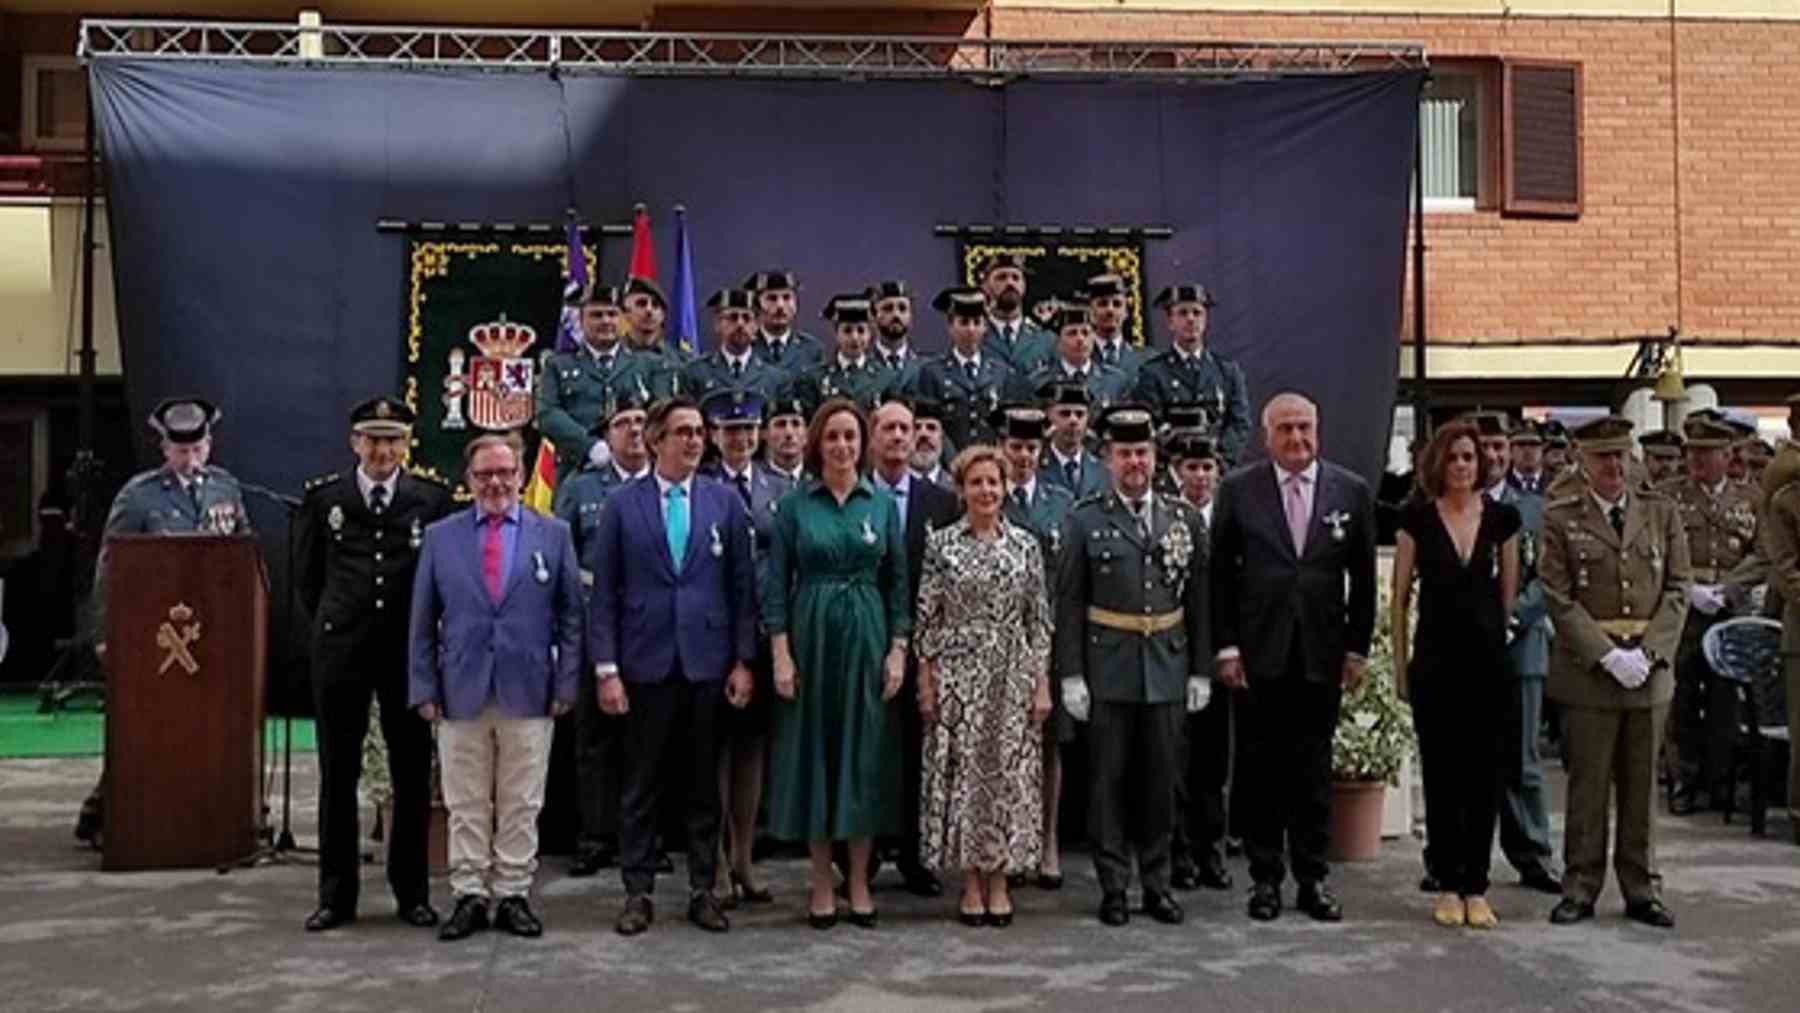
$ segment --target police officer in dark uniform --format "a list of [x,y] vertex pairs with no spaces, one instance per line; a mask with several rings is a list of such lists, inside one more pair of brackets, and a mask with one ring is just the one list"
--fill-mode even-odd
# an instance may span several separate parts
[[994,443],[996,435],[991,422],[992,414],[1006,397],[1015,373],[1007,363],[985,347],[982,336],[987,325],[985,297],[976,289],[953,287],[942,290],[933,300],[933,308],[944,314],[951,348],[922,367],[917,387],[918,396],[937,402],[941,409],[945,439],[957,450],[978,443]]
[[1099,361],[1094,352],[1093,332],[1086,306],[1064,306],[1058,311],[1056,347],[1053,355],[1028,376],[1020,378],[1014,389],[1016,396],[1027,397],[1049,383],[1074,384],[1085,387],[1092,408],[1097,411],[1127,400],[1131,388],[1126,374]]
[[[223,414],[209,402],[196,398],[179,398],[162,401],[149,416],[148,425],[159,434],[164,465],[130,478],[116,495],[105,521],[92,594],[92,626],[96,655],[105,663],[109,596],[109,552],[103,539],[119,534],[232,534],[250,530],[237,479],[224,469],[210,464],[211,432]],[[105,775],[104,768],[98,783],[81,806],[75,831],[76,838],[97,846],[101,845]]]
[[594,285],[583,294],[581,304],[582,347],[550,357],[541,373],[536,398],[535,423],[540,433],[552,440],[556,450],[558,483],[565,481],[587,463],[599,467],[607,463],[606,441],[593,436],[593,427],[603,408],[625,393],[636,393],[647,401],[651,396],[641,362],[623,346],[620,333],[619,292],[612,286]]
[[795,328],[798,283],[791,271],[777,270],[760,272],[748,276],[742,286],[755,294],[758,320],[758,331],[753,343],[756,355],[765,362],[782,370],[791,377],[806,374],[823,363],[826,356],[824,345],[818,338]]
[[403,921],[419,927],[435,925],[439,916],[429,903],[427,843],[430,802],[431,730],[408,708],[408,627],[414,572],[425,528],[453,510],[452,494],[444,484],[407,474],[403,467],[415,413],[399,400],[381,397],[359,404],[351,413],[350,445],[360,463],[350,472],[328,474],[309,481],[296,521],[297,581],[302,600],[313,617],[311,643],[320,768],[319,906],[304,923],[308,931],[330,930],[356,919],[360,880],[358,789],[372,697],[377,701],[393,789],[393,822],[387,829],[387,877]]
[[1201,284],[1184,284],[1163,289],[1152,303],[1165,311],[1171,337],[1171,347],[1150,357],[1140,368],[1134,396],[1159,411],[1172,402],[1194,402],[1205,406],[1214,425],[1216,446],[1228,466],[1237,463],[1248,443],[1252,429],[1245,377],[1240,365],[1207,347],[1206,330],[1215,299]]
[[[575,856],[569,868],[570,876],[589,877],[616,861],[618,823],[624,755],[618,720],[599,710],[596,680],[584,678],[580,681],[575,716],[575,758],[581,826]],[[581,567],[584,590],[592,589],[591,544],[608,497],[625,483],[651,473],[644,436],[648,400],[637,393],[629,392],[609,403],[596,420],[593,434],[609,447],[607,464],[589,466],[557,488],[553,508],[555,515],[569,525]]]
[[1098,917],[1113,927],[1130,921],[1126,892],[1135,851],[1146,913],[1167,925],[1181,922],[1184,912],[1169,891],[1173,778],[1185,713],[1201,711],[1211,696],[1205,534],[1196,511],[1183,500],[1155,495],[1151,487],[1156,455],[1152,414],[1140,404],[1113,405],[1099,420],[1112,489],[1077,503],[1064,522],[1057,582],[1054,668],[1061,680],[1063,705],[1074,720],[1090,722],[1090,814],[1096,869],[1103,893]]
[[784,371],[756,357],[753,348],[755,329],[754,294],[744,289],[726,288],[716,291],[706,303],[712,311],[716,346],[713,351],[690,362],[684,371],[682,387],[690,396],[703,399],[715,391],[734,388],[755,391],[765,400],[771,399],[788,377]]

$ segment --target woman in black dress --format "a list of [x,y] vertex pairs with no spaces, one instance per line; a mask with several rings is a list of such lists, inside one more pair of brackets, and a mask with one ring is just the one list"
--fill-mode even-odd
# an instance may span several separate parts
[[[1493,927],[1498,922],[1485,898],[1497,813],[1503,717],[1508,686],[1506,630],[1518,582],[1517,533],[1522,523],[1517,509],[1483,494],[1478,429],[1461,420],[1441,428],[1426,451],[1422,475],[1425,496],[1409,501],[1402,512],[1394,565],[1391,625],[1396,677],[1402,695],[1411,699],[1424,776],[1427,832],[1444,889],[1433,909],[1433,920],[1445,926]],[[1415,637],[1408,637],[1407,619],[1415,574],[1419,583],[1419,618]]]

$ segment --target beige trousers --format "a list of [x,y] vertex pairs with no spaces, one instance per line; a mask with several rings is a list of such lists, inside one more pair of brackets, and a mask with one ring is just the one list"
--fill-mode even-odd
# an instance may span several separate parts
[[448,854],[452,892],[458,897],[520,897],[527,896],[537,864],[538,837],[537,820],[542,806],[554,725],[550,718],[514,718],[502,715],[491,702],[478,718],[470,720],[443,720],[437,735],[444,800],[448,810]]

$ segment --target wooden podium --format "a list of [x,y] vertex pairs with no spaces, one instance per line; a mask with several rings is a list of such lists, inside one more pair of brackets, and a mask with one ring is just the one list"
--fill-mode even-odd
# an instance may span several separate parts
[[103,870],[211,867],[247,857],[257,849],[261,808],[262,727],[267,627],[267,582],[256,540],[247,536],[128,536],[108,538],[110,590],[106,638],[107,694]]

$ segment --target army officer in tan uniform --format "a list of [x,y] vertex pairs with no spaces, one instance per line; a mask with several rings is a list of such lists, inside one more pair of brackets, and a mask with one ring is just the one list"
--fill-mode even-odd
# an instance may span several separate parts
[[1628,488],[1624,461],[1631,446],[1631,421],[1609,415],[1583,424],[1573,433],[1587,479],[1582,487],[1547,504],[1543,518],[1543,545],[1539,567],[1556,632],[1547,691],[1565,709],[1568,794],[1566,815],[1564,896],[1549,916],[1554,925],[1590,919],[1606,873],[1608,796],[1617,791],[1614,867],[1630,918],[1655,927],[1672,927],[1675,919],[1661,901],[1652,834],[1652,802],[1658,746],[1674,687],[1673,664],[1688,606],[1689,552],[1676,505],[1657,493]]
[[[1790,439],[1781,444],[1774,462],[1764,476],[1768,496],[1759,529],[1760,552],[1768,564],[1772,595],[1782,598],[1782,654],[1786,678],[1788,727],[1800,727],[1800,443]],[[1794,842],[1800,845],[1800,751],[1790,749],[1788,788],[1788,807]],[[1800,420],[1800,395],[1788,400],[1791,407],[1790,426]]]

